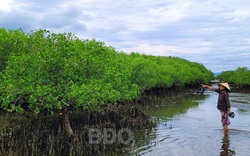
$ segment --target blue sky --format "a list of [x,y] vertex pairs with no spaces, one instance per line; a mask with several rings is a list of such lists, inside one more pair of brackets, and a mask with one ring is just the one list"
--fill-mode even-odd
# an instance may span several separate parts
[[218,72],[228,70],[233,70],[239,67],[250,67],[250,3],[246,0],[210,0],[206,1],[200,0],[105,0],[30,0],[5,0],[0,2],[0,27],[7,29],[17,29],[21,28],[27,33],[33,30],[42,29],[46,29],[56,33],[71,32],[82,39],[95,39],[106,43],[106,45],[114,47],[115,49],[129,53],[133,51],[150,55],[163,56],[174,56],[187,59],[187,60],[204,64],[208,69],[214,72]]

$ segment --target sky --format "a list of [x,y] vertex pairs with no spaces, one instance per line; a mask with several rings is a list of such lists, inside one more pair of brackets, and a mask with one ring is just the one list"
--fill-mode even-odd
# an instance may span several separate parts
[[250,68],[250,4],[248,0],[144,0],[61,0],[1,0],[0,5],[0,26],[8,30],[13,30],[21,28],[24,32],[28,33],[32,30],[45,29],[53,33],[58,33],[71,32],[81,39],[95,39],[115,48],[118,51],[122,51],[127,53],[136,52],[149,55],[160,56],[173,56],[183,58],[193,62],[200,63],[213,72],[218,72],[237,69],[237,67],[245,67]]

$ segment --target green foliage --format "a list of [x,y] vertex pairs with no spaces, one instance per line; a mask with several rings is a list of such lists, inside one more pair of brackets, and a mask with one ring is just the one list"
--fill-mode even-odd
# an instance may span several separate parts
[[188,61],[187,60],[175,57],[152,56],[146,55],[141,55],[137,53],[131,53],[130,55],[133,72],[132,77],[132,82],[138,85],[142,91],[156,87],[164,87],[181,86],[185,86],[186,84],[197,83],[207,83],[214,78],[213,73],[205,68],[202,64],[197,63]]
[[96,109],[100,105],[108,103],[115,103],[119,101],[130,101],[139,96],[139,92],[138,87],[130,82],[130,68],[124,65],[125,60],[122,55],[116,52],[113,48],[105,46],[104,43],[93,40],[80,40],[71,34],[51,34],[49,31],[39,30],[28,35],[28,39],[24,43],[28,45],[27,52],[20,55],[13,54],[9,58],[8,65],[2,77],[1,89],[2,94],[1,99],[3,108],[9,111],[22,111],[22,106],[25,101],[29,104],[29,109],[35,112],[38,112],[44,109],[52,111],[66,107],[71,106],[78,108],[91,109]]
[[239,85],[250,85],[250,70],[246,67],[238,67],[236,70],[232,71],[228,71],[222,72],[219,76],[218,74],[217,79],[224,81],[230,82],[231,83],[235,83]]
[[187,60],[174,57],[167,57],[142,55],[137,53],[126,54],[122,52],[117,52],[114,48],[106,46],[103,42],[99,42],[95,40],[81,40],[70,33],[57,34],[44,30],[40,30],[26,34],[20,30],[8,31],[4,29],[0,29],[0,43],[1,47],[0,52],[0,58],[3,63],[0,68],[0,99],[1,107],[9,112],[14,111],[21,112],[27,110],[35,112],[39,112],[45,110],[52,112],[68,107],[84,109],[98,109],[102,105],[115,104],[121,101],[128,102],[140,97],[141,92],[152,88],[161,87],[184,86],[185,84],[207,82],[212,79],[212,72],[208,70],[201,64],[187,61]]
[[0,68],[0,72],[5,69],[7,61],[11,54],[15,53],[17,55],[26,51],[24,50],[27,48],[25,43],[23,42],[28,38],[22,30],[12,30],[6,31],[5,29],[1,28],[0,29],[0,63],[1,61]]

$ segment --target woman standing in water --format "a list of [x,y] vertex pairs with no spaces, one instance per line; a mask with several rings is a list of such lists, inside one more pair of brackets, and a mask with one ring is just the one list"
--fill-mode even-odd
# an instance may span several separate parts
[[216,88],[216,89],[211,86],[207,85],[202,85],[202,87],[203,87],[216,92],[219,93],[217,105],[217,109],[220,110],[221,114],[221,120],[224,132],[224,134],[228,134],[229,130],[228,129],[228,125],[230,125],[229,115],[231,112],[231,108],[230,103],[229,96],[228,92],[230,92],[230,88],[228,83],[218,83],[219,88]]

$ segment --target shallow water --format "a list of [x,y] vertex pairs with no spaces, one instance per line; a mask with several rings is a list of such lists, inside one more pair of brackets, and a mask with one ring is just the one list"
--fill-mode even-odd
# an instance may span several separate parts
[[[250,113],[249,94],[235,93],[230,93],[231,106],[232,111],[235,112],[235,118],[230,118],[231,121],[229,136],[224,136],[220,120],[220,112],[217,110],[216,105],[218,94],[211,91],[206,91],[204,95],[196,95],[188,98],[178,105],[170,105],[159,107],[149,107],[143,111],[156,119],[158,123],[156,127],[150,136],[151,136],[151,142],[135,149],[131,154],[138,155],[172,156],[179,155],[205,156],[226,155],[241,155],[239,156],[249,155],[250,151],[249,145],[250,135]],[[189,108],[186,108],[188,104]]]

